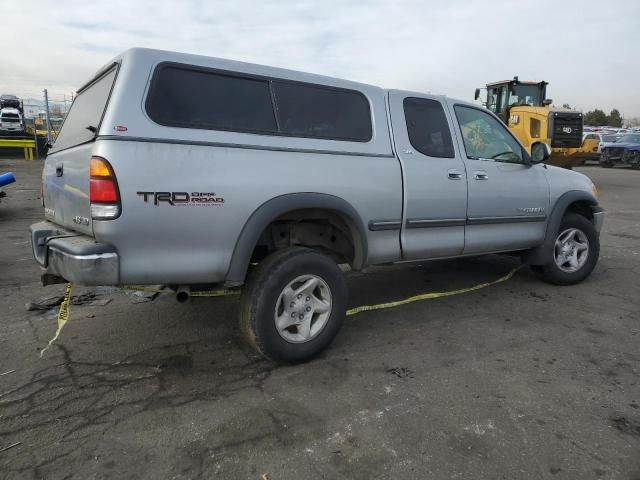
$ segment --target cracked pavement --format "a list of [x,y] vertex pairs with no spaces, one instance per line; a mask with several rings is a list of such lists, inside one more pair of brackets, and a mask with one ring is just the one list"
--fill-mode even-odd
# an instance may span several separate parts
[[[304,365],[280,367],[258,357],[244,345],[236,324],[237,297],[198,298],[182,305],[166,294],[151,302],[134,304],[123,292],[106,289],[99,294],[114,300],[103,307],[71,306],[71,318],[57,342],[40,359],[39,352],[56,331],[56,311],[26,311],[25,304],[40,297],[64,293],[64,285],[40,287],[38,269],[31,255],[27,227],[42,217],[38,195],[41,163],[0,158],[0,171],[15,171],[18,182],[4,189],[8,195],[0,205],[0,375],[0,399],[0,478],[48,479],[127,478],[369,479],[378,478],[515,478],[640,479],[640,296],[640,172],[623,169],[581,168],[597,184],[606,215],[599,266],[584,284],[560,288],[541,283],[525,268],[509,281],[478,291],[349,317],[334,344],[320,358]],[[498,278],[519,263],[513,256],[492,256],[388,267],[349,275],[350,306],[401,299],[422,292],[458,289]],[[77,296],[90,289],[76,287]]]

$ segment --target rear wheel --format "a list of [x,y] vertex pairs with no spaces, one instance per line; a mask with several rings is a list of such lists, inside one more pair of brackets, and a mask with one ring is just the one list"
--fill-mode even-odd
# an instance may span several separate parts
[[292,247],[273,253],[261,262],[251,274],[241,296],[240,315],[241,327],[248,341],[259,353],[272,360],[293,363],[306,361],[316,356],[331,343],[338,332],[345,316],[347,293],[346,285],[341,271],[333,260],[311,249],[299,247]]
[[611,168],[613,167],[613,163],[609,160],[608,152],[604,151],[606,152],[602,152],[600,158],[599,162],[601,167],[606,168]]
[[568,285],[580,282],[590,274],[596,265],[599,255],[599,239],[593,224],[586,218],[577,214],[570,213],[564,217],[557,233],[553,248],[549,253],[550,257],[545,265],[532,267],[533,271],[540,276],[543,280],[556,285]]

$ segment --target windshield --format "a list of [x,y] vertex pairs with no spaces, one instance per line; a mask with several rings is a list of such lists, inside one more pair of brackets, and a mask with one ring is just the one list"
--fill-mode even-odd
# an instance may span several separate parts
[[509,95],[508,106],[518,105],[526,105],[535,106],[541,104],[539,85],[515,85]]
[[615,135],[604,135],[601,137],[603,142],[613,142],[617,141],[618,137]]
[[115,66],[77,94],[54,145],[55,151],[75,146],[93,140],[101,121],[113,85],[117,70]]
[[618,142],[621,143],[640,143],[640,134],[627,134],[619,138]]

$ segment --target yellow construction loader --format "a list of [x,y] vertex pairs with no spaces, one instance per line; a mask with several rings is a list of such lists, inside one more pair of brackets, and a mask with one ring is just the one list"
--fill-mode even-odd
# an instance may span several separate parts
[[[584,163],[584,157],[582,149],[583,138],[583,113],[564,108],[556,108],[551,106],[552,100],[546,98],[546,92],[547,82],[520,81],[517,76],[513,79],[486,84],[486,100],[482,99],[484,105],[499,117],[512,131],[530,153],[532,144],[541,141],[549,145],[553,153],[546,163],[567,168],[571,168]],[[475,99],[480,98],[480,88],[475,90]]]

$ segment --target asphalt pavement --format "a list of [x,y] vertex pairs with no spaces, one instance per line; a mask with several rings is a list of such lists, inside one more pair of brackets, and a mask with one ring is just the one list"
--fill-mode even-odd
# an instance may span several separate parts
[[[5,188],[8,195],[0,204],[0,478],[49,479],[149,479],[234,478],[264,480],[289,479],[640,479],[640,171],[586,167],[578,170],[594,179],[607,215],[602,236],[601,259],[590,279],[577,286],[557,287],[541,283],[525,267],[506,282],[477,291],[349,317],[334,344],[318,359],[299,366],[280,366],[261,359],[245,346],[236,323],[237,297],[199,298],[180,305],[168,294],[147,302],[113,289],[76,288],[82,305],[71,305],[71,318],[58,339],[40,358],[40,351],[55,333],[57,308],[29,312],[24,305],[46,296],[62,295],[65,285],[42,287],[29,244],[28,226],[43,217],[39,194],[42,162],[0,158],[0,172],[13,171],[19,181]],[[468,259],[396,266],[348,275],[351,306],[395,300],[428,291],[450,291],[497,279],[518,265],[515,257],[495,255]]]

